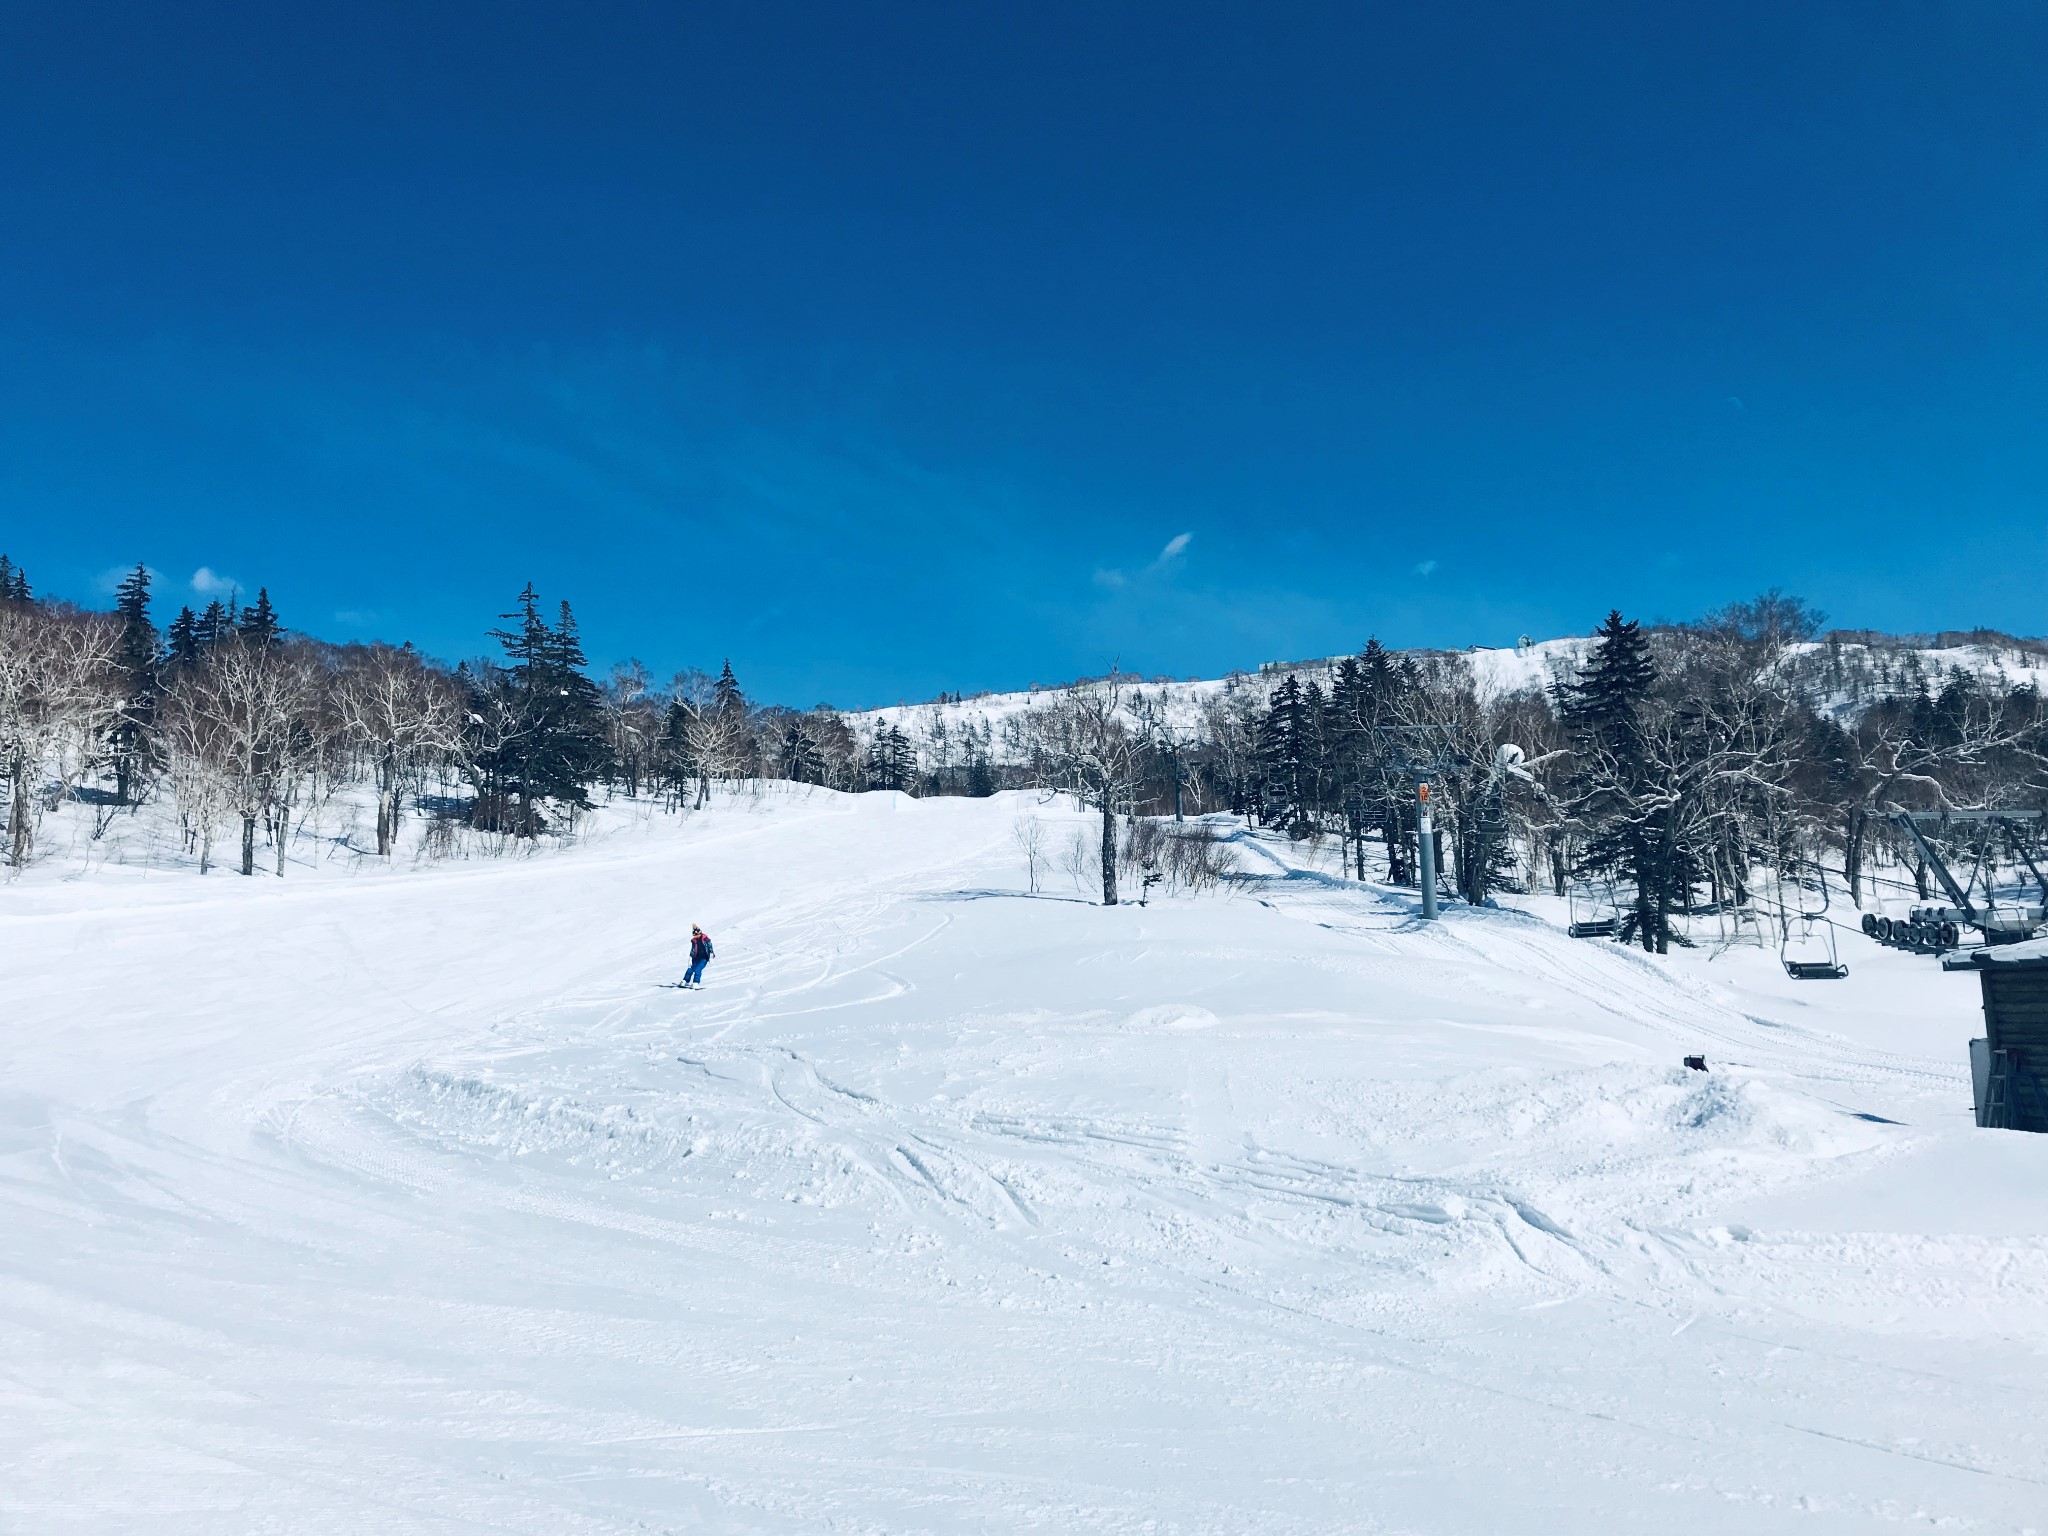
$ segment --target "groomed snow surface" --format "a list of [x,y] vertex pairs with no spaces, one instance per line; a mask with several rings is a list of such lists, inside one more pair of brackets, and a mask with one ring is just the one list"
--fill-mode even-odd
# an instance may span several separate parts
[[[1287,843],[1236,833],[1243,878],[1225,892],[1102,910],[1059,877],[1030,897],[1011,828],[1021,813],[1077,828],[1083,818],[1018,794],[981,801],[797,792],[730,801],[683,819],[609,811],[610,835],[545,856],[279,881],[128,868],[35,872],[0,891],[0,1526],[26,1532],[1637,1532],[2048,1531],[2048,1139],[1972,1128],[1965,1041],[1980,1028],[1975,980],[1858,940],[1846,982],[1790,983],[1761,949],[1655,958],[1565,936],[1550,904],[1417,921],[1412,894],[1331,879]],[[705,991],[675,990],[692,919],[718,941]]]

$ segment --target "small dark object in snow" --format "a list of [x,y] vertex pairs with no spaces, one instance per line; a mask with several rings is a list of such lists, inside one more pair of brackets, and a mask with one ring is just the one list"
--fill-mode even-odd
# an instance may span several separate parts
[[1704,1055],[1689,1055],[1684,1058],[1685,1067],[1692,1070],[1703,1071],[1708,1070]]

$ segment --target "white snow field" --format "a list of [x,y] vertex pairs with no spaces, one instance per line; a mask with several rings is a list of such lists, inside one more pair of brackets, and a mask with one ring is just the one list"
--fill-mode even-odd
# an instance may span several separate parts
[[[37,873],[0,889],[0,1523],[22,1532],[1649,1532],[2048,1531],[2048,1139],[1972,1128],[1964,1042],[1979,1028],[1974,980],[1861,942],[1847,982],[1792,984],[1762,950],[1660,959],[1565,937],[1546,909],[1415,916],[1412,896],[1310,872],[1286,844],[1239,835],[1245,877],[1224,893],[1104,910],[1057,888],[1031,898],[1011,831],[1033,798],[915,800],[814,792],[647,820],[561,854],[336,878],[245,879],[108,866],[71,880]],[[692,919],[719,944],[705,991],[674,990]]]

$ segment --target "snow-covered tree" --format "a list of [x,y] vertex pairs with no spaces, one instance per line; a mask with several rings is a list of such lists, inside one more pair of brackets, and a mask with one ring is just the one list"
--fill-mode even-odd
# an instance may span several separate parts
[[119,665],[121,628],[111,615],[86,613],[57,604],[29,600],[25,580],[15,567],[7,579],[12,596],[0,599],[0,773],[5,775],[9,864],[19,869],[31,860],[37,828],[46,809],[63,799],[96,762],[127,694]]
[[462,697],[453,677],[426,662],[409,644],[397,647],[379,643],[345,650],[334,677],[334,699],[346,738],[369,758],[376,794],[376,852],[386,857],[394,850],[406,783],[418,777],[431,762],[452,759],[462,745]]
[[1036,740],[1038,760],[1044,764],[1047,786],[1069,791],[1100,814],[1100,870],[1104,906],[1118,904],[1118,846],[1115,817],[1132,811],[1143,741],[1130,727],[1124,706],[1130,689],[1129,681],[1113,669],[1107,679],[1079,685],[1051,702],[1027,712],[1023,728]]

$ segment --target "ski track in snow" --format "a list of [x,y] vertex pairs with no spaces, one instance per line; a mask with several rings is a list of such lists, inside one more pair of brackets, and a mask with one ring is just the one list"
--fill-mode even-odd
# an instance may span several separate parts
[[[0,890],[0,938],[14,1002],[0,1046],[0,1521],[27,1530],[1406,1532],[2048,1530],[2048,1139],[1974,1132],[1961,1046],[1974,1027],[1974,986],[1873,948],[1835,991],[1787,989],[1768,955],[1650,957],[1568,938],[1536,912],[1463,910],[1423,926],[1411,895],[1331,878],[1270,837],[1235,837],[1247,874],[1222,894],[1112,910],[1022,893],[1008,829],[1030,797],[928,802],[824,795],[714,812],[549,858],[345,884]],[[706,921],[720,948],[703,992],[674,989],[690,920]]]

